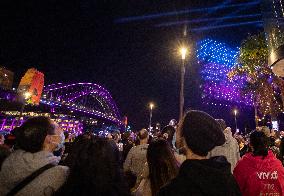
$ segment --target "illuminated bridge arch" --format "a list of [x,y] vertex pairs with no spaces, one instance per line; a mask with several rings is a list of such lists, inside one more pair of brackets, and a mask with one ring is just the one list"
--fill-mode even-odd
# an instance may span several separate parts
[[65,84],[60,83],[56,84],[52,84],[44,87],[43,96],[42,94],[41,103],[46,104],[51,106],[55,106],[66,107],[71,110],[82,112],[111,121],[117,124],[121,124],[121,120],[118,109],[113,99],[108,91],[104,88],[96,84],[92,83],[81,83]]

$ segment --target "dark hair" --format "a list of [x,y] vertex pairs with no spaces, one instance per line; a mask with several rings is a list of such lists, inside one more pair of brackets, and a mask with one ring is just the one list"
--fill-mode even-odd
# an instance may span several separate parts
[[66,131],[65,130],[64,135],[65,139],[68,139],[69,135],[70,134]]
[[268,154],[268,144],[269,139],[265,134],[265,133],[258,131],[253,131],[250,135],[250,144],[253,148],[253,152],[252,152],[254,156],[261,156],[266,157]]
[[217,123],[221,126],[220,127],[222,130],[223,132],[225,130],[227,126],[225,120],[221,119],[216,119]]
[[148,131],[145,129],[143,129],[139,131],[137,135],[138,139],[141,140],[146,139],[148,136]]
[[152,194],[153,196],[157,195],[160,188],[170,181],[171,179],[175,178],[178,172],[178,164],[170,147],[167,141],[163,139],[158,139],[149,144],[147,151],[147,159],[149,170],[149,176],[151,187]]
[[47,117],[39,116],[41,117],[37,117],[31,118],[26,121],[15,131],[17,147],[28,152],[34,153],[42,150],[44,141],[47,135],[53,135],[55,131],[55,127],[51,122],[49,118]]
[[75,142],[73,147],[70,153],[67,157],[67,165],[70,169],[70,173],[65,183],[54,195],[95,195],[99,196],[104,195],[115,195],[119,196],[125,195],[129,195],[126,184],[125,184],[122,173],[120,169],[119,160],[119,154],[118,149],[115,143],[111,140],[104,138],[96,138],[92,136],[89,138],[83,137]]
[[123,133],[121,137],[122,137],[122,140],[127,140],[131,135],[131,133],[127,131]]
[[168,125],[164,127],[162,131],[162,134],[166,134],[164,133],[168,134],[168,138],[166,139],[171,147],[173,147],[172,140],[173,142],[174,135],[176,131],[174,127],[170,125]]
[[121,131],[115,130],[117,131],[113,131],[111,135],[112,135],[113,139],[116,140],[119,138],[120,132]]

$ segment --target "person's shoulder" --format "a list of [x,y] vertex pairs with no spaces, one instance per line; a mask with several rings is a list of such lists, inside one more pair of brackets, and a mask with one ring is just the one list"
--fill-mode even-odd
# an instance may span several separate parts
[[250,157],[249,153],[246,153],[237,163],[235,169],[236,170],[242,169],[241,170],[243,169],[241,168],[248,167],[249,164],[250,166]]
[[273,167],[274,168],[276,168],[281,171],[284,172],[284,168],[281,161],[278,159],[276,157],[271,151],[269,151],[269,155],[267,156],[268,160]]
[[[180,180],[177,178],[176,178],[172,180],[167,184],[161,188],[159,192],[159,196],[171,196],[174,195],[172,196],[184,195],[181,193],[184,188],[185,188]],[[186,188],[190,188],[188,187],[187,187]],[[187,191],[189,191],[188,189]]]
[[69,174],[69,168],[66,166],[56,165],[58,166],[55,166],[51,168],[45,172],[44,172],[45,174],[53,177],[59,181],[65,181],[67,177]]
[[69,171],[69,167],[61,165],[57,165],[52,168],[50,168],[59,172],[68,173]]
[[62,166],[58,165],[60,166],[55,166],[46,170],[25,187],[24,188],[24,189],[20,191],[26,194],[24,195],[51,195],[63,185],[67,178],[69,173],[69,168],[65,166]]
[[132,146],[129,151],[128,154],[128,155],[131,154],[136,150],[137,146]]
[[176,195],[176,193],[173,193],[173,189],[174,191],[175,189],[174,183],[173,185],[172,182],[166,185],[161,188],[158,194],[160,196],[165,196]]
[[141,145],[137,145],[132,147],[130,151],[141,151],[141,149],[143,149],[147,150],[148,146],[148,144],[145,144]]

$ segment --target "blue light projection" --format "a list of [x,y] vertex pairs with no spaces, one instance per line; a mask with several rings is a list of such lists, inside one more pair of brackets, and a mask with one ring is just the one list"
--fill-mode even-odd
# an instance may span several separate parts
[[[228,72],[237,64],[237,60],[239,53],[239,48],[230,48],[227,44],[223,43],[210,39],[205,39],[198,43],[197,57],[202,66],[201,74],[204,81],[204,85],[202,85],[202,89],[203,93],[202,97],[204,102],[211,105],[220,105],[213,102],[215,101],[223,101],[226,103],[237,104],[252,105],[252,95],[246,95],[244,96],[240,94],[240,90],[244,83],[244,78],[239,78],[237,83],[230,82],[227,77]],[[228,106],[227,104],[223,105]]]
[[239,54],[239,48],[233,49],[229,48],[226,44],[218,42],[214,40],[210,39],[204,39],[206,40],[202,40],[199,44],[197,56],[199,60],[201,60],[209,62],[222,64],[230,68],[234,66],[237,62],[237,58]]

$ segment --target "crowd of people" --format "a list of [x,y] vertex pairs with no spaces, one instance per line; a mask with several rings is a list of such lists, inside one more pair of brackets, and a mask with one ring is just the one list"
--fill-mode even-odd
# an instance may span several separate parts
[[258,127],[248,135],[244,136],[237,133],[233,134],[231,128],[226,126],[226,122],[221,119],[215,119],[207,113],[195,110],[188,111],[178,125],[169,125],[160,130],[151,132],[146,129],[142,129],[137,132],[126,132],[122,133],[118,130],[106,135],[98,135],[88,132],[71,139],[67,133],[63,133],[57,124],[46,117],[37,117],[29,119],[13,131],[15,143],[6,143],[3,136],[0,136],[0,195],[96,195],[125,196],[129,195],[142,196],[168,196],[199,195],[258,196],[262,195],[275,196],[284,196],[284,169],[283,165],[284,147],[284,134],[271,130],[267,127]]

